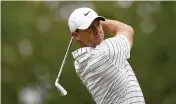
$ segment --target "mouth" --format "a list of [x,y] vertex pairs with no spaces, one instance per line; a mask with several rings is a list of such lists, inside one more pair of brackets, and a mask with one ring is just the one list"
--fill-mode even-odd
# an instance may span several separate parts
[[93,40],[98,44],[102,42],[104,38],[103,37],[101,34],[102,33],[98,33],[94,35]]
[[93,38],[96,39],[100,39],[102,37],[99,35],[97,35]]
[[100,39],[100,36],[96,36],[98,37],[95,37],[95,39]]
[[101,36],[98,36],[94,37],[95,41],[99,42],[97,43],[101,42],[102,38]]

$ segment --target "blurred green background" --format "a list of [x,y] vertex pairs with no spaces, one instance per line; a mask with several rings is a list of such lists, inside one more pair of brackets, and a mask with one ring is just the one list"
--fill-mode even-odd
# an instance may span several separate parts
[[[1,103],[4,104],[95,104],[90,95],[76,74],[73,64],[73,56],[70,54],[65,65],[59,82],[68,92],[68,96],[60,96],[54,84],[67,47],[70,39],[70,32],[67,23],[70,14],[75,8],[84,7],[89,7],[95,10],[98,14],[110,19],[115,19],[130,25],[134,28],[135,32],[134,39],[134,44],[131,53],[131,58],[129,61],[135,72],[144,94],[145,99],[147,104],[176,104],[176,65],[174,65],[176,61],[176,2],[156,1],[151,2],[141,1],[110,1],[112,2],[105,1],[101,2],[87,1],[82,2],[78,1],[67,2],[61,1],[18,1],[14,2],[6,1],[2,1],[1,4],[1,61]],[[72,51],[76,50],[79,47],[75,41],[71,50]],[[108,33],[106,36],[109,37]]]

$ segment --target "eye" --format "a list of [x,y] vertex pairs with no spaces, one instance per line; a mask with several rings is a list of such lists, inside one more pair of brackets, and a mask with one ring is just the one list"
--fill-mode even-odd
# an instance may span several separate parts
[[100,22],[99,21],[96,25],[98,28],[100,26]]

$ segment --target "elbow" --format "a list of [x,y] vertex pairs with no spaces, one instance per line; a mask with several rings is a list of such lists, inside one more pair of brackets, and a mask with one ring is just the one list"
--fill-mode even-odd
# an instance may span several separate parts
[[129,36],[130,48],[132,47],[133,42],[134,30],[130,25],[128,31],[129,29]]
[[128,26],[126,30],[130,33],[128,34],[131,34],[133,37],[134,33],[134,29],[130,26]]
[[127,31],[125,33],[127,34],[125,34],[128,39],[130,44],[130,49],[132,46],[133,42],[134,30],[131,26],[127,25],[124,30]]
[[121,32],[122,30],[123,32],[131,37],[133,37],[134,33],[134,29],[130,26],[129,25],[125,25],[125,26],[121,28]]

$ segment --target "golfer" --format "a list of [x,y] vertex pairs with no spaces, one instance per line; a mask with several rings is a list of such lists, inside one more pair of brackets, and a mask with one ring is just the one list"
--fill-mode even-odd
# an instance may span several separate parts
[[[75,60],[74,63],[77,74],[91,94],[96,104],[145,104],[144,98],[139,84],[133,71],[133,70],[127,60],[130,58],[130,51],[133,43],[133,39],[134,31],[132,27],[119,21],[107,19],[101,16],[98,16],[96,12],[89,8],[78,8],[73,11],[69,18],[68,23],[72,36],[77,42],[81,47],[73,52],[72,53]],[[108,32],[113,35],[113,37],[104,39],[104,30]]]

